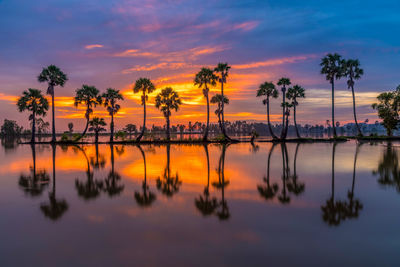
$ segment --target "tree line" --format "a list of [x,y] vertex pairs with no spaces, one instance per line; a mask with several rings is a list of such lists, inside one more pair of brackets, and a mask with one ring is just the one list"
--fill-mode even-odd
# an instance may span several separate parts
[[[300,100],[306,97],[305,90],[301,85],[296,84],[292,86],[291,78],[283,77],[277,81],[276,85],[271,81],[267,81],[261,84],[257,90],[256,97],[263,97],[262,103],[266,106],[267,120],[269,131],[274,140],[286,140],[288,131],[290,114],[293,110],[293,120],[297,137],[301,138],[297,123],[296,110]],[[202,140],[207,142],[210,129],[210,103],[217,106],[215,113],[218,119],[218,124],[224,141],[233,141],[227,134],[224,108],[229,102],[229,98],[223,93],[231,67],[226,63],[219,63],[214,69],[204,67],[195,75],[193,83],[201,89],[206,102],[206,120]],[[82,106],[86,109],[85,114],[86,124],[82,133],[73,140],[78,141],[89,131],[94,132],[97,143],[99,133],[105,130],[106,123],[104,118],[92,117],[94,110],[97,106],[105,106],[111,118],[110,127],[110,142],[114,142],[114,117],[121,107],[119,102],[124,100],[120,91],[113,88],[107,88],[105,93],[101,93],[95,86],[83,84],[81,88],[76,89],[76,93],[73,104],[77,107]],[[357,119],[355,93],[355,81],[360,80],[364,72],[358,59],[343,59],[338,53],[328,54],[320,60],[321,73],[331,85],[331,91],[332,125],[334,138],[337,137],[334,108],[335,81],[346,77],[348,89],[352,90],[353,113],[355,125],[359,136],[363,136]],[[45,116],[49,109],[50,104],[39,89],[28,88],[17,101],[17,107],[20,112],[26,111],[30,112],[29,118],[32,128],[31,142],[35,142],[35,129],[37,118]],[[400,120],[398,113],[400,101],[400,85],[395,92],[383,93],[378,96],[379,103],[372,106],[378,110],[378,116],[383,119],[383,123],[390,136]],[[37,79],[41,83],[46,82],[48,86],[47,93],[51,96],[52,118],[52,137],[51,142],[56,142],[55,125],[55,105],[54,101],[55,89],[58,85],[63,87],[68,80],[68,76],[56,66],[50,65],[42,70]],[[166,139],[170,141],[170,118],[173,111],[178,111],[182,103],[180,96],[172,87],[165,87],[155,96],[154,106],[161,111],[166,121]],[[138,78],[132,89],[134,94],[141,94],[141,104],[143,108],[143,122],[140,133],[136,138],[136,142],[140,142],[146,130],[146,123],[147,105],[149,100],[148,95],[154,92],[157,88],[149,78]],[[282,118],[281,131],[279,135],[275,134],[270,122],[270,102],[279,97],[278,85],[282,94],[282,101],[280,105],[282,109]],[[220,92],[210,98],[210,88],[220,83]],[[130,132],[137,129],[129,124]]]

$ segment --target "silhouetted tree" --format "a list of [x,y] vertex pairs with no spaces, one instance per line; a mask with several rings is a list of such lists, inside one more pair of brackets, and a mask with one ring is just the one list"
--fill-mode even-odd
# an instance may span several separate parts
[[156,96],[155,103],[155,107],[159,109],[163,114],[166,119],[166,127],[167,139],[169,142],[170,138],[170,121],[171,111],[173,110],[178,111],[179,107],[182,103],[178,93],[175,91],[170,87],[166,87]]
[[325,75],[326,80],[331,84],[332,88],[332,121],[333,133],[335,138],[337,137],[335,125],[334,106],[334,81],[339,79],[343,77],[344,73],[343,72],[343,66],[344,62],[340,55],[336,53],[334,54],[327,54],[323,59],[322,57],[320,65],[321,67],[321,74]]
[[63,87],[68,79],[66,74],[63,73],[57,66],[53,65],[49,65],[47,68],[43,68],[41,73],[39,74],[38,79],[39,82],[47,82],[48,84],[47,94],[50,94],[52,99],[52,142],[56,142],[55,120],[55,103],[54,96],[55,98],[54,88],[55,86],[59,86]]
[[209,130],[209,119],[210,115],[209,100],[209,90],[208,86],[215,86],[218,78],[211,69],[207,68],[202,68],[196,75],[194,80],[194,84],[199,86],[199,88],[203,88],[203,94],[206,99],[207,107],[207,120],[206,127],[204,131],[203,140],[207,141],[208,134]]
[[258,90],[257,91],[257,97],[264,97],[266,98],[262,100],[263,104],[267,106],[267,117],[268,127],[270,132],[273,139],[277,139],[277,137],[274,133],[271,126],[270,119],[270,97],[275,98],[277,98],[279,94],[275,86],[272,82],[264,82],[264,83],[260,85]]
[[98,142],[99,132],[106,131],[106,129],[102,126],[106,126],[106,124],[104,120],[104,118],[94,117],[93,119],[89,121],[89,125],[90,125],[89,131],[93,131],[95,134],[95,143],[97,144]]
[[102,97],[104,101],[104,105],[107,109],[108,112],[111,117],[110,130],[110,142],[113,142],[114,134],[114,116],[120,109],[120,105],[116,103],[119,100],[124,100],[124,99],[121,93],[117,90],[112,88],[108,88],[106,92],[107,93],[103,93]]
[[305,98],[305,89],[298,85],[294,85],[294,86],[288,89],[287,95],[287,99],[291,101],[291,106],[293,106],[293,115],[294,123],[296,131],[296,134],[298,138],[301,138],[298,128],[296,118],[296,107],[298,104],[297,98]]
[[[231,67],[231,66],[228,65],[228,63],[218,63],[217,67],[213,70],[220,75],[218,78],[219,81],[221,85],[221,98],[224,99],[224,85],[227,81],[228,74]],[[224,115],[224,106],[225,102],[223,101],[221,101],[221,125],[220,123],[222,133],[226,139],[230,140],[229,136],[226,133]]]
[[23,92],[23,94],[17,101],[17,105],[19,112],[27,111],[31,112],[29,119],[32,123],[32,132],[31,143],[35,143],[35,130],[36,116],[45,116],[49,106],[47,99],[43,96],[40,90],[36,89],[29,88],[28,90]]
[[282,105],[281,103],[282,109],[282,122],[281,139],[285,139],[287,137],[285,136],[286,128],[285,123],[288,122],[288,118],[287,118],[289,114],[288,113],[289,104],[285,101],[287,85],[288,87],[291,83],[290,79],[285,77],[281,77],[283,78],[280,78],[277,84],[278,86],[282,86],[281,90],[282,92]]
[[133,88],[133,92],[136,94],[137,93],[142,93],[141,100],[141,105],[143,105],[144,110],[143,117],[143,125],[141,133],[139,135],[136,140],[137,141],[139,142],[143,136],[146,128],[146,102],[148,99],[148,94],[149,94],[156,90],[156,89],[153,83],[147,78],[139,78],[138,81],[137,79]]
[[215,114],[216,114],[218,118],[218,122],[221,129],[223,127],[222,124],[222,103],[227,104],[229,104],[229,99],[226,97],[222,97],[222,95],[218,94],[217,94],[211,98],[211,103],[214,104],[218,104],[217,107],[216,111],[215,109]]
[[143,193],[136,191],[134,194],[135,199],[138,205],[142,207],[149,207],[156,199],[156,195],[152,192],[149,189],[149,187],[147,183],[147,170],[146,159],[145,154],[142,148],[141,149],[140,145],[137,146],[140,151],[142,155],[143,160],[144,172],[144,179],[142,185],[142,191]]

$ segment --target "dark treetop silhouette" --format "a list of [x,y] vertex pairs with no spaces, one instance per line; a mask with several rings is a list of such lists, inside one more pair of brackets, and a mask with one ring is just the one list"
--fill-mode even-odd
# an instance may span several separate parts
[[110,142],[113,142],[114,134],[114,116],[120,109],[120,105],[116,103],[118,100],[122,100],[124,99],[121,93],[117,90],[112,88],[108,88],[105,93],[102,94],[103,102],[104,100],[104,105],[106,108],[108,112],[111,117],[110,128]]
[[133,90],[134,93],[142,93],[141,100],[141,105],[143,105],[144,112],[143,115],[143,124],[141,132],[137,138],[138,139],[135,140],[140,141],[144,134],[146,127],[146,102],[148,99],[148,94],[153,93],[151,92],[155,91],[155,87],[151,81],[147,78],[139,78],[135,83]]
[[159,109],[163,114],[166,119],[166,129],[167,139],[169,142],[170,138],[170,121],[171,111],[173,110],[178,111],[179,107],[182,103],[178,93],[175,91],[170,87],[166,87],[156,96],[155,103],[155,107]]
[[264,82],[264,83],[260,85],[256,95],[258,97],[264,97],[266,98],[262,100],[263,104],[267,106],[267,118],[268,126],[270,133],[273,138],[274,139],[278,139],[276,135],[274,133],[271,126],[270,117],[270,98],[277,98],[279,94],[275,86],[272,82]]

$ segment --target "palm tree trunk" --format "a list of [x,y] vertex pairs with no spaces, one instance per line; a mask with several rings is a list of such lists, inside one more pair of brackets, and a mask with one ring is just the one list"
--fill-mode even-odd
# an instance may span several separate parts
[[336,128],[334,118],[334,81],[332,78],[331,82],[332,88],[332,94],[331,92],[332,96],[332,121],[333,133],[335,139],[337,136],[336,132]]
[[95,131],[95,143],[98,144],[98,139],[99,133],[96,129]]
[[[296,134],[298,138],[301,138],[301,136],[300,136],[296,120],[296,104],[294,104],[294,115],[293,113],[294,117],[294,123],[296,131]],[[293,101],[296,102],[296,101],[297,100]]]
[[89,123],[89,117],[88,115],[86,125],[84,130],[80,137],[77,139],[79,140],[84,137],[87,131]]
[[224,94],[223,87],[224,83],[222,80],[221,85],[221,92],[222,98],[221,109],[222,117],[221,126],[222,130],[221,128],[222,133],[226,139],[230,140],[229,136],[226,133],[225,127],[224,114]]
[[143,96],[143,104],[144,108],[143,119],[143,125],[142,130],[138,137],[136,139],[137,142],[141,142],[140,141],[143,136],[145,131],[146,119],[146,100],[145,93],[144,91],[142,98]]
[[54,94],[54,88],[52,85],[52,95],[51,93],[52,101],[52,138],[51,142],[56,142],[55,124],[55,102],[54,97],[55,99]]
[[282,121],[281,138],[285,137],[284,136],[285,126],[285,91],[286,91],[283,87],[282,92],[283,97],[282,108]]
[[269,97],[267,100],[267,117],[268,125],[270,133],[273,138],[274,139],[278,139],[276,135],[274,133],[272,129],[271,123],[270,120],[270,108]]
[[286,117],[285,120],[286,121],[284,125],[284,133],[282,139],[284,139],[285,140],[287,136],[288,131],[289,119],[289,115],[288,108],[286,108],[287,110],[285,117]]
[[207,92],[206,96],[207,106],[207,122],[203,137],[203,141],[207,141],[209,128],[209,119],[210,115],[209,100],[209,96]]
[[32,128],[31,139],[31,143],[35,143],[35,127],[36,129],[35,125],[36,121],[35,116],[35,112],[33,112],[32,115]]
[[167,140],[170,141],[170,121],[169,116],[168,114],[166,118],[166,122],[167,126],[166,124],[167,129],[166,130],[167,136]]
[[364,136],[363,135],[361,131],[360,127],[357,120],[356,114],[356,110],[355,97],[354,87],[352,84],[351,88],[352,90],[353,106],[353,112],[354,118],[358,133],[360,136]]
[[111,117],[110,130],[110,142],[113,142],[114,132],[114,118],[113,113],[111,113]]

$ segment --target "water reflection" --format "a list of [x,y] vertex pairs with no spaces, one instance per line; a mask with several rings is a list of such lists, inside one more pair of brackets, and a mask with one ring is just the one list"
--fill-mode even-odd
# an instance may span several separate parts
[[[125,187],[123,184],[120,184],[121,180],[121,176],[116,170],[115,172],[114,151],[114,146],[115,145],[111,144],[109,145],[110,149],[110,155],[111,169],[108,174],[104,182],[104,192],[106,192],[109,197],[112,197],[120,195],[123,191]],[[117,152],[121,157],[124,152],[124,150],[122,150],[116,149]],[[97,148],[96,150],[96,156],[98,153]]]
[[267,184],[265,185],[257,185],[257,189],[261,197],[265,198],[267,200],[272,200],[275,196],[279,188],[278,184],[274,182],[271,186],[270,179],[270,167],[272,152],[273,152],[275,147],[276,147],[276,143],[273,143],[269,151],[267,165],[266,176],[263,177],[263,181]]
[[97,144],[95,144],[95,156],[90,157],[90,162],[91,166],[95,169],[102,169],[105,167],[106,163],[106,159],[105,159],[104,155],[100,154],[99,151],[99,145]]
[[86,175],[86,181],[83,182],[78,179],[75,180],[75,187],[79,196],[85,200],[90,200],[95,199],[99,196],[101,191],[103,187],[103,185],[102,181],[96,180],[94,178],[94,173],[91,169],[91,166],[90,161],[87,155],[85,150],[82,147],[78,146],[74,146],[76,152],[81,151],[85,159],[87,164]]
[[396,149],[392,143],[388,143],[380,161],[379,162],[377,169],[372,172],[374,176],[378,176],[378,182],[381,186],[388,187],[395,187],[396,191],[400,193],[400,170],[398,153]]
[[216,197],[210,197],[209,184],[210,186],[210,163],[208,147],[207,145],[204,145],[205,155],[206,153],[207,169],[207,183],[203,191],[203,195],[199,195],[199,197],[195,199],[195,205],[197,209],[201,212],[203,216],[207,216],[213,214],[217,207],[217,201]]
[[171,175],[170,164],[170,144],[166,144],[167,156],[167,163],[165,168],[163,174],[162,178],[158,177],[156,181],[157,189],[163,194],[167,196],[167,197],[171,197],[175,194],[179,192],[179,189],[182,183],[177,172],[176,173],[175,175]]
[[136,191],[134,194],[135,199],[138,205],[142,207],[149,207],[156,199],[156,195],[152,192],[151,192],[147,183],[147,169],[146,158],[145,153],[140,145],[137,146],[141,153],[143,159],[144,175],[144,179],[142,185],[142,192]]
[[57,199],[56,194],[56,160],[56,147],[53,143],[52,148],[52,158],[53,178],[53,182],[52,190],[49,194],[48,198],[48,202],[42,203],[40,207],[40,209],[45,216],[50,219],[55,221],[56,220],[60,219],[64,213],[68,210],[68,205],[65,199]]
[[217,182],[213,182],[212,184],[217,190],[221,190],[221,199],[218,203],[218,207],[216,213],[216,214],[220,220],[226,220],[230,218],[230,213],[228,204],[225,198],[225,187],[229,186],[230,181],[225,179],[225,158],[226,150],[229,145],[225,144],[224,143],[221,147],[221,155],[219,159],[219,162],[217,170],[218,177],[218,181]]
[[18,184],[23,190],[26,194],[33,197],[40,196],[48,185],[50,181],[50,177],[46,169],[37,169],[36,164],[36,150],[35,145],[31,145],[32,157],[32,166],[30,166],[30,174],[22,174],[20,175]]

